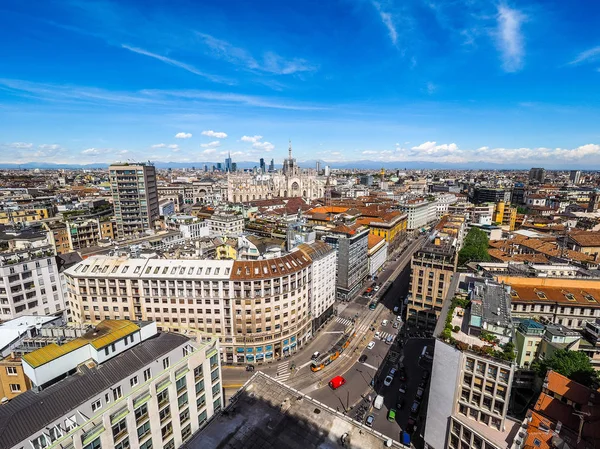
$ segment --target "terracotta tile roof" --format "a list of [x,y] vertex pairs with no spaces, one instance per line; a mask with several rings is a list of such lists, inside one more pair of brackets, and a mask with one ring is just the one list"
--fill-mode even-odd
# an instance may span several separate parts
[[557,394],[577,404],[586,405],[590,402],[600,403],[599,398],[595,400],[589,399],[595,396],[593,390],[566,377],[554,371],[550,370],[546,376],[547,385],[547,390]]
[[377,245],[382,241],[385,239],[382,237],[371,234],[369,234],[368,237],[368,248],[369,250],[376,246]]
[[582,247],[600,247],[600,232],[588,231],[575,231],[569,234],[569,239],[573,241],[577,244]]
[[539,303],[539,302],[558,303],[565,305],[571,304],[578,305],[583,305],[589,307],[600,307],[600,285],[596,288],[586,288],[585,289],[570,286],[558,287],[541,285],[541,281],[539,286],[525,285],[508,282],[512,289],[511,296],[512,303],[534,302]]
[[311,264],[311,259],[301,251],[290,253],[279,258],[253,261],[235,261],[233,265],[232,272],[230,279],[234,281],[241,280],[251,280],[280,277],[294,273]]
[[335,206],[331,205],[333,206],[321,206],[308,210],[306,214],[308,215],[319,214],[331,214],[329,213],[338,214],[343,213],[347,211],[348,211],[349,207],[339,206]]

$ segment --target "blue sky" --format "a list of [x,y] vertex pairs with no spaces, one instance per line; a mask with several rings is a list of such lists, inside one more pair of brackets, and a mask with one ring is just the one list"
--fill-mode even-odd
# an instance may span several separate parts
[[300,160],[350,161],[355,160],[461,162],[525,165],[600,167],[600,32],[597,25],[600,2],[558,0],[499,2],[483,0],[442,0],[212,1],[2,1],[0,11],[0,163],[37,161],[69,163],[109,162],[130,159],[197,162],[222,160],[230,150],[235,160],[282,159],[287,153],[288,139],[292,139],[295,156]]

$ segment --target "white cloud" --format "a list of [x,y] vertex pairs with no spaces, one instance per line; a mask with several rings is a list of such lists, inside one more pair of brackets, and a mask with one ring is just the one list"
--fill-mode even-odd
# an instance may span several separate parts
[[53,151],[60,150],[62,147],[60,145],[56,144],[42,144],[37,147],[41,150],[47,151],[45,150]]
[[207,143],[199,145],[203,148],[215,148],[220,146],[220,141],[214,141]]
[[175,135],[175,138],[180,139],[187,139],[192,137],[192,134],[190,133],[180,132]]
[[185,70],[192,73],[208,79],[214,82],[229,84],[234,84],[232,81],[222,77],[206,73],[189,64],[170,58],[150,52],[141,48],[130,46],[123,43],[121,47],[135,53],[153,58],[165,63]]
[[251,71],[257,71],[280,75],[288,75],[301,72],[309,72],[317,70],[318,67],[301,58],[295,58],[287,59],[273,52],[265,52],[262,62],[252,56],[247,50],[235,46],[228,42],[203,33],[196,33],[211,51],[213,57],[229,62],[233,64],[242,66]]
[[211,149],[207,149],[202,152],[202,153],[206,155],[213,154],[216,152],[216,149],[212,148]]
[[81,154],[86,155],[99,155],[105,152],[105,150],[94,148],[89,148],[87,149],[82,151]]
[[366,150],[361,152],[363,153],[361,154],[366,155],[372,155],[379,154],[379,152],[377,151],[370,150]]
[[572,61],[568,63],[572,65],[578,64],[584,62],[592,62],[600,59],[600,46],[595,47],[582,52]]
[[152,149],[156,149],[165,148],[167,147],[167,145],[163,143],[158,143],[160,144],[155,144],[151,146]]
[[387,29],[390,38],[393,44],[396,45],[398,40],[398,33],[390,13],[383,11],[380,3],[373,0],[372,4],[376,9],[380,16],[381,20]]
[[176,152],[180,151],[179,145],[177,144],[171,144],[167,146],[170,149],[174,152]]
[[523,67],[524,49],[524,41],[521,28],[522,24],[526,19],[526,16],[517,10],[502,4],[498,6],[497,19],[496,41],[501,53],[503,64],[503,69],[507,72],[515,72],[519,70]]
[[256,142],[251,145],[253,149],[262,151],[269,152],[273,150],[275,148],[273,144],[267,141],[263,141],[265,142]]
[[216,138],[221,139],[223,139],[227,137],[228,135],[224,132],[216,132],[212,130],[205,130],[207,131],[202,131],[202,135]]
[[244,135],[240,140],[244,142],[248,142],[255,143],[262,139],[264,137],[259,135],[252,136],[248,136]]
[[458,146],[454,143],[448,144],[436,145],[437,142],[429,141],[420,145],[410,148],[417,154],[431,154],[450,153],[458,150]]
[[20,150],[24,150],[31,149],[35,146],[31,143],[21,142],[12,142],[14,143],[9,143],[1,145],[10,148]]

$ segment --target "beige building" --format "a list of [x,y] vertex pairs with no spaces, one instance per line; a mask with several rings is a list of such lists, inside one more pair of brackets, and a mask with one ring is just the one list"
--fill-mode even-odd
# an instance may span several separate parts
[[15,355],[9,355],[0,361],[0,398],[6,398],[10,400],[25,391],[29,390],[31,387],[31,382],[28,377],[24,374],[21,358]]
[[161,259],[132,259],[112,257],[91,257],[65,271],[70,304],[70,321],[77,323],[95,323],[109,319],[152,320],[161,328],[182,331],[190,329],[214,336],[222,342],[224,360],[231,363],[261,362],[280,357],[295,351],[311,337],[311,313],[312,287],[312,260],[308,254],[300,249],[277,258],[253,261]]

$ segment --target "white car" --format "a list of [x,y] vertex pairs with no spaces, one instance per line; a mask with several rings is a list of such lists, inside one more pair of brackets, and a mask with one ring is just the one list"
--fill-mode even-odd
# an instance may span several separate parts
[[385,386],[390,386],[393,381],[393,377],[389,375],[385,378],[384,383]]
[[388,320],[386,319],[382,321],[381,325],[384,327],[386,327],[388,323]]
[[376,286],[372,289],[376,292],[381,288],[378,286]]
[[375,338],[380,339],[381,332],[379,331],[377,331],[374,335]]
[[368,344],[367,348],[370,350],[373,349],[376,343],[374,342],[376,341],[372,341]]
[[402,320],[401,316],[399,314],[396,318],[397,323],[398,322],[401,322]]

